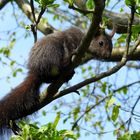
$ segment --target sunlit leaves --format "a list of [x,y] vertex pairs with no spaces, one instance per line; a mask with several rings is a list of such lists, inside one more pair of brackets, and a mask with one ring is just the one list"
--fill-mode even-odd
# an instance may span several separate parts
[[111,0],[107,0],[106,3],[107,7],[109,5],[110,1]]
[[[136,37],[137,39],[140,32],[140,25],[133,25],[132,28],[132,32],[133,32],[132,36],[132,40],[135,41],[136,39]],[[139,10],[138,12],[140,12]]]
[[94,5],[93,0],[86,0],[88,1],[82,0],[64,0],[65,2],[69,4],[69,6],[72,6],[74,3],[77,7],[78,5],[78,8],[82,9],[86,6],[87,9],[93,9],[94,7]]
[[17,61],[13,60],[10,62],[10,66],[12,67],[16,62]]
[[77,138],[72,131],[63,129],[58,131],[56,128],[60,119],[60,113],[58,113],[56,117],[54,122],[53,123],[49,123],[44,125],[39,128],[37,125],[37,123],[29,124],[26,123],[22,121],[20,124],[22,128],[23,132],[22,130],[21,136],[15,135],[11,137],[11,140],[24,140],[31,139],[36,140],[34,139],[41,140],[61,140],[68,139],[68,138],[72,140],[77,140]]
[[87,9],[93,9],[94,7],[94,5],[93,0],[87,0],[87,1],[86,5]]
[[8,47],[4,47],[0,49],[0,53],[3,53],[7,58],[10,54],[10,49]]
[[117,120],[119,113],[119,106],[114,106],[112,112],[112,116],[111,117],[114,122]]
[[10,42],[8,46],[0,48],[0,54],[2,54],[6,56],[6,57],[10,56],[11,51],[14,46],[16,42],[16,39],[14,37]]
[[57,116],[54,121],[53,126],[55,128],[56,128],[60,119],[60,115],[61,115],[59,111],[57,114]]
[[54,4],[55,0],[34,0],[38,3],[39,3],[40,6],[45,8],[48,7],[59,7],[59,4]]
[[117,137],[117,140],[140,140],[140,132],[138,132],[134,131],[131,135],[129,132],[126,132],[122,137],[121,135],[118,139]]
[[108,100],[107,104],[107,108],[110,108],[115,102],[116,101],[115,98],[112,97],[112,98]]
[[71,6],[72,4],[73,6],[73,0],[63,0]]
[[125,0],[125,4],[128,6],[134,6],[136,4],[136,0]]
[[80,114],[80,106],[76,106],[78,107],[74,108],[73,113],[74,120],[76,120],[78,117],[79,112]]
[[107,83],[105,81],[102,85],[101,89],[103,93],[106,93],[107,85]]
[[22,72],[22,69],[20,68],[13,70],[13,75],[12,73],[13,77],[16,77],[18,72]]
[[98,129],[103,130],[104,129],[102,125],[101,121],[96,121],[93,125],[93,126],[95,129],[100,128]]
[[140,0],[125,0],[125,4],[128,6],[135,6],[137,13],[138,15],[140,12]]
[[48,5],[53,4],[55,0],[34,0],[37,2],[40,4],[42,5],[40,6],[46,7]]

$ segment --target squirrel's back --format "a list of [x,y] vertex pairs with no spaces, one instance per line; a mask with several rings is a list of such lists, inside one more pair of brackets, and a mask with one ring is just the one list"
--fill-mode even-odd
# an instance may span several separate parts
[[73,27],[62,32],[56,32],[44,37],[40,40],[36,42],[30,53],[30,55],[28,65],[29,70],[34,72],[41,77],[46,79],[48,80],[44,82],[50,82],[54,79],[53,78],[57,77],[63,69],[65,66],[66,68],[65,63],[67,60],[68,59],[69,61],[70,54],[72,54],[74,50],[78,47],[81,40],[83,36],[83,34],[80,29],[76,28]]

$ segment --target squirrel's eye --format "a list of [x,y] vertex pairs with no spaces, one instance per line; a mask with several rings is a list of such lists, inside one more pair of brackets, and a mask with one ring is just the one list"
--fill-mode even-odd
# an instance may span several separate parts
[[101,48],[103,45],[103,41],[100,41],[99,44]]

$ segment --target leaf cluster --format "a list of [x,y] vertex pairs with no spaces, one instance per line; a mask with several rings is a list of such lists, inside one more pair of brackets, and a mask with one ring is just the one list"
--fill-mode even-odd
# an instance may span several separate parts
[[60,113],[58,113],[54,121],[55,122],[51,122],[47,124],[43,125],[40,127],[38,127],[37,123],[27,124],[26,122],[22,121],[21,121],[19,125],[21,126],[23,131],[22,131],[21,135],[13,135],[10,140],[36,140],[34,139],[41,140],[63,140],[68,139],[68,138],[72,140],[76,140],[77,139],[73,132],[69,130],[63,129],[61,130],[57,130],[56,128],[60,119]]

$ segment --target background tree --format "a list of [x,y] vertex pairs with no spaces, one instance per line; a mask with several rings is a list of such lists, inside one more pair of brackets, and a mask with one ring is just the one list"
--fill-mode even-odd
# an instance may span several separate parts
[[[84,31],[87,31],[87,35],[84,37],[80,46],[80,50],[74,59],[72,67],[76,68],[76,73],[72,80],[67,84],[60,86],[64,83],[63,79],[64,73],[61,79],[49,85],[45,86],[45,91],[42,87],[41,103],[38,109],[40,109],[45,106],[48,109],[45,114],[47,119],[51,116],[52,108],[54,113],[60,112],[61,116],[61,121],[63,121],[64,125],[69,123],[69,127],[73,130],[79,139],[82,139],[84,133],[87,137],[92,139],[99,136],[114,134],[114,138],[123,139],[130,139],[139,138],[139,122],[140,116],[138,107],[140,98],[139,94],[140,82],[139,78],[140,40],[139,31],[140,33],[140,0],[134,0],[117,1],[109,0],[106,1],[102,0],[97,1],[93,0],[81,1],[75,0],[56,1],[58,0],[38,0],[34,1],[20,0],[11,1],[7,0],[1,0],[0,3],[1,16],[0,39],[1,43],[0,50],[0,68],[1,66],[0,79],[1,85],[5,84],[6,86],[1,87],[2,94],[8,92],[7,84],[11,87],[15,87],[20,81],[15,82],[15,79],[22,80],[22,77],[25,77],[27,71],[26,66],[27,57],[34,40],[35,41],[39,38],[55,31],[64,29],[70,26],[77,26]],[[94,35],[101,21],[102,18],[102,26],[109,33],[108,29],[112,29],[115,22],[116,35],[113,39],[114,46],[111,58],[101,61],[93,60],[91,55],[87,53],[83,60],[83,53],[87,49],[88,45],[91,40],[91,35]]]

